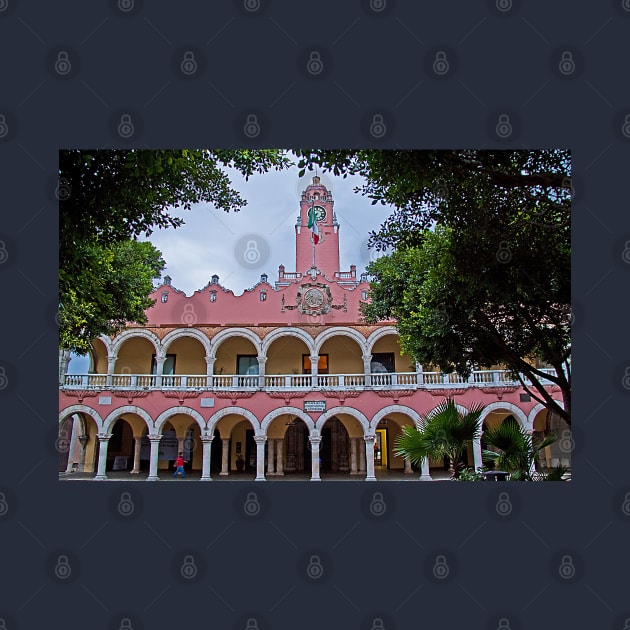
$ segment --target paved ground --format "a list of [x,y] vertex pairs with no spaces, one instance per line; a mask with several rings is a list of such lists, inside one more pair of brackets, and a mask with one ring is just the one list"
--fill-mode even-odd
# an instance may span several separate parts
[[[406,474],[401,471],[380,470],[376,468],[375,475],[378,481],[418,481],[419,473]],[[145,481],[148,475],[145,471],[138,474],[132,474],[128,472],[107,472],[108,481]],[[164,481],[182,482],[189,481],[200,481],[201,471],[193,471],[184,477],[172,478],[174,473],[164,470],[158,472],[159,480]],[[212,473],[212,481],[245,482],[252,482],[255,478],[254,473],[234,473],[227,476]],[[350,475],[346,473],[321,473],[322,481],[340,481],[361,482],[365,480],[363,475]],[[310,475],[290,473],[283,476],[267,475],[267,482],[310,481]],[[66,481],[89,481],[94,477],[94,473],[59,473],[59,480]],[[449,480],[449,473],[445,471],[432,471],[431,474],[434,480]]]

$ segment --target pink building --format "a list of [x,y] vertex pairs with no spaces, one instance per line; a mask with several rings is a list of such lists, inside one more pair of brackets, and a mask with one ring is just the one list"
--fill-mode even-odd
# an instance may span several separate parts
[[[367,299],[369,284],[353,265],[347,272],[339,270],[339,227],[331,194],[316,176],[299,199],[299,214],[295,228],[296,270],[288,273],[282,265],[273,284],[264,273],[257,284],[238,297],[221,285],[217,276],[190,297],[173,287],[168,275],[152,296],[157,302],[148,312],[147,326],[130,326],[113,338],[94,339],[88,374],[73,374],[68,353],[60,354],[60,417],[61,471],[93,473],[96,480],[106,479],[109,470],[125,470],[156,481],[160,471],[171,470],[177,451],[184,451],[190,467],[205,481],[217,476],[235,475],[260,481],[275,475],[307,474],[314,482],[331,474],[375,480],[397,471],[430,481],[432,471],[444,470],[445,462],[425,462],[419,471],[393,453],[393,446],[402,426],[416,423],[447,397],[453,397],[463,409],[474,403],[486,404],[482,426],[493,427],[511,415],[529,432],[546,431],[547,412],[501,369],[477,370],[468,378],[426,370],[401,352],[394,321],[371,325],[362,324],[358,305]],[[553,444],[544,453],[548,464],[567,463],[567,456]],[[481,466],[481,444],[477,442],[467,455],[469,465]],[[308,228],[309,212],[315,217],[319,241],[315,246],[313,230]],[[563,428],[553,427],[560,437]]]

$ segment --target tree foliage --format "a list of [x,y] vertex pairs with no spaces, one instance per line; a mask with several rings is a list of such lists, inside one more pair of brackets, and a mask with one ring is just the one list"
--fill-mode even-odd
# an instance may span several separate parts
[[[559,150],[520,151],[300,151],[302,168],[317,165],[341,175],[360,174],[367,181],[358,191],[378,202],[395,206],[391,215],[370,240],[377,249],[391,249],[393,253],[372,263],[368,269],[373,276],[372,303],[363,311],[368,321],[396,318],[404,350],[416,360],[468,375],[473,368],[501,364],[512,370],[532,397],[563,417],[570,424],[571,405],[570,336],[571,175],[569,151]],[[564,407],[555,402],[551,393],[543,386],[542,379],[550,379],[561,391]],[[555,374],[546,374],[532,365],[533,359],[551,365]]]
[[223,167],[233,167],[246,176],[287,167],[291,162],[281,151],[187,150],[67,150],[59,152],[59,193],[60,339],[61,347],[81,353],[86,353],[91,339],[101,334],[111,334],[129,322],[146,323],[143,311],[151,305],[148,295],[152,290],[151,280],[159,276],[164,264],[158,252],[134,242],[140,235],[149,236],[155,228],[179,227],[183,221],[171,214],[173,208],[190,209],[193,204],[203,202],[225,211],[237,211],[247,203],[232,187]]

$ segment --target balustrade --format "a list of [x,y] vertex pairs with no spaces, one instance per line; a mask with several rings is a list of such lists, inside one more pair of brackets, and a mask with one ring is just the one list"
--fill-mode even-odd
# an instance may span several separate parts
[[[273,375],[195,375],[97,374],[73,374],[65,375],[62,387],[68,389],[209,389],[291,389],[308,390],[313,389],[313,376],[309,374]],[[475,370],[466,378],[456,373],[422,372],[355,374],[318,374],[314,377],[315,388],[390,388],[394,387],[415,388],[447,388],[453,384],[468,387],[478,387],[502,385],[519,385],[519,382],[509,370]],[[555,372],[551,369],[540,370],[551,375]],[[543,378],[545,384],[552,383]]]

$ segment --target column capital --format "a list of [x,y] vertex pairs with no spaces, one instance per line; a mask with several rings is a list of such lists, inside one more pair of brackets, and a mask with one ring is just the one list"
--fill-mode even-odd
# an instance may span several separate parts
[[109,441],[113,434],[109,433],[100,433],[97,435],[99,442]]
[[213,365],[216,360],[216,357],[214,356],[206,356],[205,359],[207,365]]
[[376,435],[374,434],[367,434],[369,435],[364,435],[363,438],[366,443],[371,443],[375,441],[376,437]]
[[148,437],[151,442],[155,442],[159,443],[160,439],[161,441],[162,435],[160,434],[149,434]]
[[214,437],[213,435],[202,435],[201,434],[200,439],[202,442],[203,443],[211,443]]
[[362,357],[364,363],[367,362],[371,362],[372,358],[372,354],[363,354]]
[[265,444],[267,440],[267,436],[265,435],[257,435],[253,437],[256,444]]
[[311,444],[315,445],[319,445],[320,444],[322,439],[321,436],[309,436],[309,440]]
[[266,364],[267,360],[268,359],[266,355],[256,357],[259,364]]

